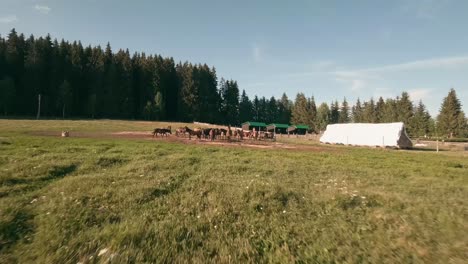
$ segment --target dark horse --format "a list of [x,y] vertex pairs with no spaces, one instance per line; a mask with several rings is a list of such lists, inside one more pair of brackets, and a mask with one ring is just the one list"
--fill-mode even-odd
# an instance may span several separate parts
[[195,136],[199,139],[201,139],[202,134],[202,130],[193,130],[186,126],[184,127],[186,132],[189,133],[189,139],[191,139],[191,136]]
[[168,134],[172,134],[171,129],[171,127],[167,127],[169,128],[155,128],[152,133],[153,135],[153,137],[160,135],[163,136],[168,136]]

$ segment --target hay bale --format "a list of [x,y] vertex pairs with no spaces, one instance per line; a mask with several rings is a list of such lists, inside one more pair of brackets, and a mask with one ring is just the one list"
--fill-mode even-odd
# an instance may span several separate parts
[[64,137],[69,137],[70,136],[69,131],[62,131],[61,136]]

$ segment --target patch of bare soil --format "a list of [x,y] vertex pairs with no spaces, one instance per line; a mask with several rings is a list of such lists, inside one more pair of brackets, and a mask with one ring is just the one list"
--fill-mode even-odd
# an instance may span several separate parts
[[[70,132],[70,137],[89,138],[107,138],[151,140],[172,142],[185,144],[204,145],[224,147],[236,147],[262,149],[278,149],[302,151],[317,152],[325,152],[336,151],[336,149],[319,146],[294,144],[290,143],[282,143],[271,141],[246,139],[242,141],[234,140],[229,141],[225,140],[217,140],[213,141],[206,139],[199,139],[193,136],[190,140],[188,137],[178,137],[174,135],[153,137],[152,133],[149,131],[120,131],[118,132],[113,132],[109,133],[101,132]],[[61,137],[61,132],[35,132],[34,135],[45,136]]]

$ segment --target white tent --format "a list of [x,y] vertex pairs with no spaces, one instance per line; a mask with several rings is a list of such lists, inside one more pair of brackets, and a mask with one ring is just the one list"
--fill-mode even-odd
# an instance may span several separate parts
[[408,148],[412,147],[412,143],[406,133],[404,124],[401,122],[397,123],[383,123],[379,124],[363,123],[337,124],[328,125],[323,135],[320,139],[320,142],[324,143],[337,144],[356,145],[363,146],[376,146],[389,147]]

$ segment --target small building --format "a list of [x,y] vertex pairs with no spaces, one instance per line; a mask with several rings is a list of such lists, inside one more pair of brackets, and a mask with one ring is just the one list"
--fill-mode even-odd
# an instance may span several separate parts
[[380,146],[385,147],[408,148],[412,148],[412,142],[406,133],[404,123],[400,122],[395,123],[381,123],[377,124],[371,123],[332,124],[327,126],[326,130],[320,140],[321,143],[338,144],[364,146]]
[[242,124],[242,129],[245,130],[253,130],[254,127],[257,131],[266,131],[266,124],[262,122],[257,122],[247,121]]
[[276,134],[287,134],[287,130],[289,126],[290,125],[284,124],[273,123],[268,125],[267,126],[266,128],[269,133],[270,131]]
[[294,134],[303,135],[307,134],[308,130],[309,130],[309,126],[305,125],[292,125],[287,128],[287,133],[290,134]]

